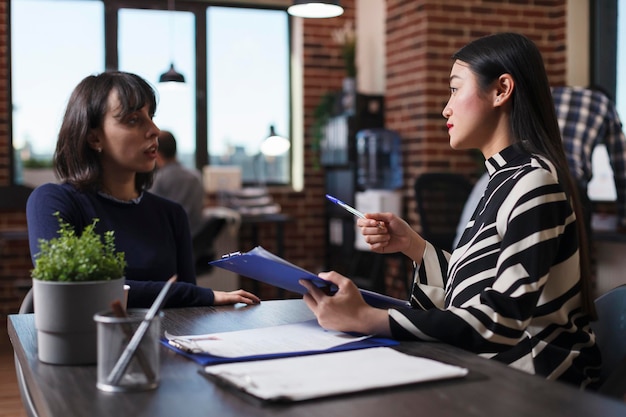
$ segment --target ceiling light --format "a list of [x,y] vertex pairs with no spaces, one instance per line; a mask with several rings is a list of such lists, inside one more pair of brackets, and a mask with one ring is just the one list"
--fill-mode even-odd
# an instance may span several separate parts
[[327,18],[340,16],[344,11],[340,4],[339,0],[294,0],[292,5],[287,10],[288,13],[293,16],[307,18]]
[[167,72],[161,74],[159,81],[160,83],[171,82],[179,82],[184,83],[185,79],[183,75],[175,70],[174,65],[175,64],[171,63],[170,68]]
[[273,124],[270,128],[270,133],[268,137],[262,142],[261,147],[261,153],[266,156],[278,156],[283,154],[287,152],[290,148],[290,143],[288,139],[282,136],[276,134]]
[[174,82],[185,83],[185,79],[183,75],[175,70],[173,60],[174,53],[173,40],[173,35],[175,32],[174,27],[175,0],[168,0],[168,9],[170,21],[170,52],[171,62],[169,70],[162,74],[159,79],[159,83],[165,83]]

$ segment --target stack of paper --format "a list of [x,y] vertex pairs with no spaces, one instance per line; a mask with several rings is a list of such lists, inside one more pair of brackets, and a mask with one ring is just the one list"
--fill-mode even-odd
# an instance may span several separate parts
[[466,369],[423,358],[407,355],[386,347],[270,360],[209,366],[204,368],[204,374],[266,401],[296,401],[386,387],[396,386],[434,380],[462,377],[468,373]]

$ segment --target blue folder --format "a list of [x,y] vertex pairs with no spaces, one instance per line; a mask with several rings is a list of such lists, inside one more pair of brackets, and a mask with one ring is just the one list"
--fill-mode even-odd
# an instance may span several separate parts
[[[323,289],[326,293],[331,294],[337,291],[337,287],[333,284],[308,271],[286,261],[261,247],[257,247],[248,252],[242,253],[236,252],[222,256],[221,259],[210,262],[208,264],[234,272],[246,277],[296,293],[303,294],[307,291],[298,281],[303,278],[310,281],[319,288]],[[367,303],[377,308],[395,308],[410,307],[409,302],[367,290],[360,289],[362,296]]]
[[398,341],[392,339],[373,337],[341,345],[324,350],[318,350],[295,352],[258,355],[238,357],[224,357],[216,356],[206,353],[191,353],[177,348],[169,344],[166,338],[161,339],[161,343],[165,346],[186,357],[204,366],[226,363],[251,361],[300,356],[360,349],[375,347],[389,347],[399,345]]

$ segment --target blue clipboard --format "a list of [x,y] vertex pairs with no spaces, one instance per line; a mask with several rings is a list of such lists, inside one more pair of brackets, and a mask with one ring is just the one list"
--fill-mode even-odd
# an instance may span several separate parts
[[310,355],[317,354],[362,349],[374,347],[386,347],[397,346],[399,342],[392,339],[376,337],[369,338],[337,346],[324,350],[314,350],[297,352],[279,353],[260,355],[236,357],[225,357],[217,356],[206,353],[191,353],[180,349],[169,344],[168,340],[164,338],[160,340],[163,345],[179,354],[188,358],[203,366],[213,365],[225,363],[241,362],[270,359]]
[[[332,295],[337,291],[337,286],[304,269],[297,266],[275,255],[258,245],[257,247],[248,252],[236,252],[224,255],[221,259],[209,262],[210,265],[216,266],[282,289],[296,293],[305,294],[306,290],[298,281],[302,278],[310,281],[319,288],[323,289],[326,293]],[[365,301],[372,306],[380,308],[409,308],[410,304],[408,301],[361,289],[361,293]]]

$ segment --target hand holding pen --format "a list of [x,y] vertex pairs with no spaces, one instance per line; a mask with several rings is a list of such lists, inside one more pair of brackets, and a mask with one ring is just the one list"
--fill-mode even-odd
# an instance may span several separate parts
[[[326,194],[326,198],[335,204],[341,207],[355,216],[359,218],[366,219],[367,219],[365,215],[363,213],[347,204],[340,200],[328,194]],[[384,228],[384,223],[380,222],[378,222],[378,228],[380,229]]]

